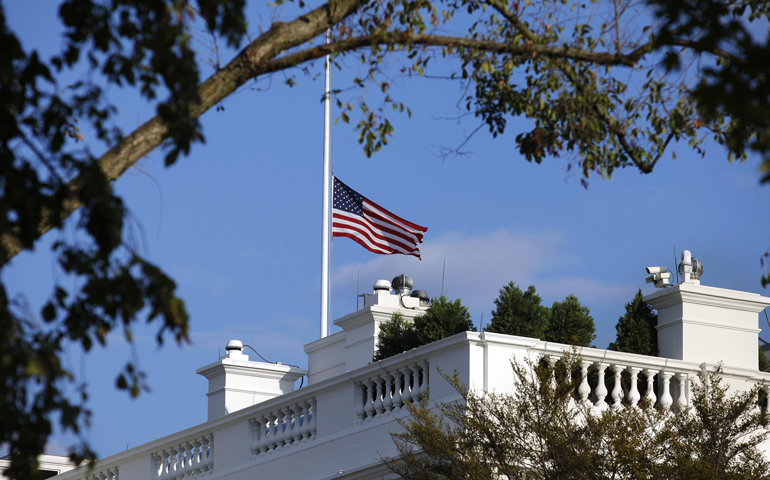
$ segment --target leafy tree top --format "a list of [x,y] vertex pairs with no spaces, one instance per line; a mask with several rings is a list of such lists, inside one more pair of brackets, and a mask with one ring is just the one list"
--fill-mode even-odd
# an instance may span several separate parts
[[548,318],[548,325],[546,333],[546,341],[589,347],[592,341],[596,338],[594,320],[590,313],[590,309],[582,305],[574,295],[570,294],[563,302],[554,302],[549,311]]
[[535,286],[529,286],[525,292],[513,282],[509,283],[501,289],[499,296],[494,302],[496,308],[492,312],[492,319],[486,330],[492,333],[500,333],[534,338],[545,339],[548,323],[548,308],[541,305],[541,297],[537,295]]
[[568,356],[563,364],[544,360],[512,361],[515,388],[511,394],[467,390],[456,376],[445,376],[463,398],[461,402],[431,404],[426,397],[418,405],[406,404],[412,417],[399,421],[405,431],[391,435],[398,451],[396,458],[382,458],[392,472],[407,480],[442,478],[457,479],[480,479],[515,478],[564,480],[577,478],[628,480],[669,478],[688,479],[740,479],[767,480],[770,476],[770,463],[759,445],[770,437],[764,409],[759,407],[760,387],[729,395],[720,370],[699,373],[699,379],[693,379],[691,406],[675,413],[657,409],[646,401],[634,407],[596,409],[589,403],[570,404],[579,383],[569,372],[580,372],[578,356]]
[[443,295],[433,299],[429,308],[422,314],[415,317],[413,323],[405,319],[400,312],[394,313],[390,319],[380,324],[377,347],[373,361],[377,361],[442,339],[466,331],[476,331],[467,308],[462,305],[460,298],[450,302]]
[[[0,269],[22,250],[33,250],[36,241],[80,209],[74,235],[53,243],[54,254],[68,281],[56,286],[40,315],[49,325],[38,329],[31,314],[14,309],[0,283],[0,352],[11,352],[0,374],[6,380],[2,397],[0,443],[14,451],[23,444],[28,455],[12,457],[11,478],[28,479],[51,428],[51,415],[58,416],[64,429],[79,431],[87,415],[84,406],[61,398],[62,389],[72,376],[56,361],[66,340],[77,343],[87,350],[118,326],[130,342],[132,325],[141,311],[158,321],[158,340],[168,334],[179,343],[187,339],[187,315],[173,281],[123,240],[126,207],[110,183],[159,146],[164,144],[166,165],[172,164],[205,138],[198,118],[250,80],[300,67],[327,54],[360,56],[365,73],[353,83],[376,96],[352,101],[334,92],[343,122],[353,121],[366,156],[384,147],[393,133],[389,112],[411,112],[390,89],[393,76],[424,75],[434,63],[453,62],[449,78],[461,84],[459,103],[495,136],[504,134],[510,118],[528,118],[531,127],[515,136],[516,150],[528,161],[540,162],[547,157],[564,158],[587,178],[593,173],[606,177],[627,166],[648,174],[670,151],[671,142],[684,141],[699,154],[706,135],[727,147],[731,159],[743,159],[750,148],[763,155],[764,180],[770,180],[770,64],[766,60],[770,38],[752,35],[755,23],[769,20],[768,1],[724,2],[716,0],[578,1],[506,2],[499,0],[334,0],[310,7],[297,0],[297,17],[272,24],[202,82],[191,43],[198,26],[237,48],[246,33],[245,0],[146,0],[123,1],[61,0],[58,14],[65,29],[61,51],[48,60],[22,46],[0,5],[0,179]],[[130,133],[118,130],[117,111],[106,93],[113,86],[135,89],[147,101],[156,105],[157,115]],[[143,387],[142,373],[129,363],[116,383],[136,395]],[[387,70],[391,54],[397,56],[403,71]],[[327,45],[316,41],[330,28],[333,40]],[[539,324],[523,335],[543,337]],[[61,84],[74,71],[83,81]],[[87,125],[95,134],[86,140],[79,130]],[[694,75],[684,76],[676,68],[689,66]],[[97,158],[93,153],[106,145],[109,149]],[[42,380],[42,390],[30,387]],[[288,73],[286,83],[298,81]]]
[[377,339],[377,346],[373,361],[379,361],[420,346],[413,322],[405,320],[402,313],[397,312],[392,315],[390,319],[380,324]]
[[626,313],[620,317],[616,326],[616,341],[611,343],[607,349],[611,350],[653,356],[658,356],[657,330],[654,328],[657,324],[657,316],[651,306],[643,302],[640,288],[634,297],[625,307]]
[[466,331],[476,331],[467,308],[461,304],[461,300],[457,299],[450,301],[444,295],[433,299],[429,308],[421,315],[415,317],[414,324],[418,339],[421,345],[427,344]]

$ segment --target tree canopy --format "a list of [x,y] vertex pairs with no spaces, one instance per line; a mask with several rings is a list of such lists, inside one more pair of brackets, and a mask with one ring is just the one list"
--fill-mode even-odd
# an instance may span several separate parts
[[657,329],[656,331],[657,317],[653,308],[642,300],[641,288],[634,297],[625,307],[626,313],[620,317],[616,326],[616,341],[607,346],[609,350],[653,356],[658,356]]
[[431,343],[456,334],[468,331],[476,331],[467,308],[461,304],[461,299],[451,301],[442,295],[433,299],[429,308],[422,314],[415,317],[413,323],[404,319],[402,314],[398,312],[392,315],[391,319],[382,323],[378,335],[377,348],[372,361],[378,361],[414,348]]
[[596,331],[593,318],[590,314],[590,309],[580,303],[574,295],[570,294],[561,302],[554,302],[549,310],[548,319],[548,325],[545,336],[547,341],[579,346],[591,346],[592,341],[596,338]]
[[[4,284],[0,285],[0,373],[3,377],[0,444],[11,446],[11,478],[29,478],[51,428],[51,413],[58,415],[64,428],[79,431],[88,415],[83,404],[62,396],[62,387],[74,377],[57,360],[67,342],[89,349],[118,327],[130,343],[132,326],[139,316],[158,323],[158,342],[169,336],[179,343],[187,339],[187,314],[172,279],[140,255],[123,236],[126,207],[110,183],[158,146],[164,146],[166,164],[172,164],[205,138],[198,117],[254,78],[300,67],[327,54],[360,58],[367,72],[353,84],[378,94],[356,103],[335,92],[342,121],[353,121],[366,156],[384,147],[393,131],[388,115],[410,109],[390,94],[390,78],[397,75],[423,75],[436,64],[448,65],[449,76],[462,84],[461,105],[495,136],[504,134],[510,118],[529,118],[530,128],[516,137],[517,149],[529,162],[561,157],[588,177],[593,173],[606,177],[626,166],[647,174],[670,152],[669,144],[682,140],[699,153],[706,135],[727,146],[732,158],[744,159],[749,148],[763,154],[765,171],[770,171],[767,41],[752,34],[753,23],[767,21],[769,9],[766,1],[564,1],[506,3],[499,0],[334,0],[310,6],[296,0],[297,18],[272,23],[210,77],[202,82],[192,45],[191,26],[197,25],[239,48],[246,32],[243,0],[110,0],[61,0],[59,14],[65,33],[60,52],[48,59],[22,46],[0,6],[0,265],[0,269],[49,230],[62,228],[66,219],[79,210],[73,229],[83,233],[55,241],[52,248],[62,270],[74,281],[57,285],[40,313],[45,326],[9,299]],[[130,133],[121,131],[114,121],[118,113],[106,93],[112,85],[132,88],[157,107],[157,115]],[[115,381],[134,396],[143,389],[143,373],[129,362]],[[385,60],[394,54],[408,62],[401,72],[389,72]],[[84,79],[68,84],[68,71],[85,71]],[[328,45],[318,43],[327,28],[333,37]],[[80,132],[87,127],[96,133],[87,143]]]
[[575,392],[580,380],[566,373],[580,370],[573,355],[563,364],[540,360],[512,363],[515,391],[511,394],[472,391],[463,387],[456,376],[448,377],[464,401],[432,405],[424,397],[418,405],[406,405],[412,417],[399,421],[405,432],[392,434],[398,453],[398,457],[383,459],[391,470],[404,479],[583,479],[770,479],[770,463],[758,446],[768,438],[764,408],[758,408],[759,386],[745,392],[728,394],[719,369],[702,373],[692,388],[692,405],[675,412],[657,409],[646,400],[635,406],[595,410],[593,405],[575,400]]
[[498,333],[544,339],[548,328],[548,308],[541,305],[541,298],[536,292],[536,288],[532,285],[524,292],[514,282],[510,282],[500,290],[499,296],[494,302],[495,308],[492,312],[492,318],[486,330],[492,333]]

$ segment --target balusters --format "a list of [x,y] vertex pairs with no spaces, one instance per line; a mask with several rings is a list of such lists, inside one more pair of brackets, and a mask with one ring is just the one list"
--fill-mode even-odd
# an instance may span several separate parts
[[317,402],[315,398],[312,398],[310,402],[311,406],[310,419],[311,417],[310,426],[310,433],[312,438],[316,438],[317,415]]
[[194,445],[193,440],[187,441],[186,447],[187,447],[185,471],[186,477],[190,477],[195,474],[193,459],[196,455],[196,449]]
[[655,405],[657,399],[654,388],[654,377],[656,372],[648,367],[643,370],[647,380],[647,388],[644,396],[650,403],[650,405]]
[[268,420],[267,439],[268,449],[271,451],[277,448],[276,437],[276,416],[272,414],[267,415]]
[[367,416],[367,420],[373,419],[375,411],[373,404],[373,398],[375,394],[374,389],[375,382],[370,379],[364,382],[366,386],[366,394],[365,411]]
[[191,475],[194,476],[200,473],[200,457],[199,453],[201,444],[198,438],[194,438],[190,443],[192,447],[191,454]]
[[294,442],[293,429],[292,423],[294,415],[294,413],[291,407],[287,406],[284,410],[284,429],[283,436],[284,444],[288,446]]
[[[173,446],[167,447],[152,455],[154,470],[153,478],[157,480],[179,480],[192,478],[205,472],[210,474],[213,470],[213,433],[200,438],[193,438]],[[255,420],[250,423],[250,429],[252,433],[252,441],[249,447],[253,455],[259,454],[259,440],[258,431],[260,427],[259,423]],[[93,480],[118,480],[119,470],[117,466],[113,468],[102,472],[95,476]]]
[[374,403],[375,415],[382,415],[384,411],[383,394],[383,385],[385,381],[382,377],[378,377],[374,380],[376,384],[376,394]]
[[688,398],[689,396],[689,377],[688,373],[677,373],[676,375],[679,385],[679,393],[677,401],[677,410],[681,412],[686,410],[689,404]]
[[670,392],[670,380],[672,376],[672,372],[662,371],[661,370],[660,375],[662,379],[662,394],[660,398],[660,406],[664,409],[669,409],[673,403],[673,399]]
[[636,407],[641,397],[640,393],[638,389],[638,375],[641,371],[641,369],[636,367],[629,367],[628,370],[630,374],[630,379],[631,383],[630,388],[628,395],[628,399],[629,403],[632,407]]
[[581,398],[581,402],[585,404],[589,401],[588,398],[590,394],[591,390],[588,381],[588,368],[592,363],[588,361],[580,361],[581,373],[581,382],[578,388],[578,392]]
[[[309,413],[310,405],[307,401],[302,402],[303,414],[301,429],[301,433],[304,440],[310,437],[310,428],[309,430],[310,417]],[[365,387],[361,386],[362,387],[365,392]],[[362,410],[364,405],[361,405]]]
[[259,438],[258,443],[259,453],[263,453],[269,451],[268,438],[267,440],[269,425],[269,419],[262,415],[257,421],[259,432]]
[[180,466],[179,465],[178,451],[175,446],[168,449],[170,455],[169,470],[169,474],[168,478],[172,480],[178,478]]
[[292,408],[293,414],[293,427],[291,431],[293,438],[295,443],[301,441],[303,437],[301,433],[301,424],[302,408],[300,404],[295,404]]
[[158,478],[160,480],[166,480],[168,477],[168,452],[164,449],[156,455],[159,461]]
[[402,378],[402,374],[397,371],[393,373],[395,386],[393,396],[394,411],[399,411],[403,404],[403,401],[401,393]]
[[595,392],[597,399],[595,406],[598,408],[605,408],[607,405],[605,398],[608,392],[605,385],[605,371],[608,366],[608,364],[599,363],[596,364],[598,369],[598,383]]
[[392,395],[393,389],[393,376],[389,375],[383,375],[385,383],[383,404],[386,414],[391,412],[393,409]]
[[276,418],[275,425],[275,434],[276,448],[280,448],[284,446],[284,433],[283,429],[284,423],[284,412],[281,410],[277,410],[274,414]]
[[414,402],[419,402],[420,398],[421,398],[422,394],[420,387],[420,374],[421,368],[417,365],[412,365],[410,368],[413,373],[412,377],[413,381],[413,386],[411,391],[412,397]]
[[259,444],[261,438],[260,433],[260,424],[258,419],[250,419],[249,422],[249,428],[251,437],[250,448],[251,453],[253,457],[260,453]]
[[405,404],[412,401],[412,395],[410,391],[410,387],[412,372],[410,368],[404,366],[400,371],[403,375],[403,384],[402,399]]
[[213,472],[214,460],[214,437],[212,433],[204,438],[206,442],[205,448],[208,450],[208,454],[205,458],[206,460],[204,465],[205,469],[205,472],[209,473],[209,474]]
[[422,376],[422,380],[420,386],[421,397],[428,394],[429,382],[429,364],[427,360],[424,360],[418,364],[421,368]]
[[614,364],[610,366],[614,372],[614,384],[611,395],[613,399],[613,407],[618,408],[622,406],[622,400],[623,394],[621,384],[621,375],[625,367],[621,365]]
[[[365,397],[366,387],[361,383],[357,383],[355,386],[355,407],[356,405],[355,414],[357,419],[357,423],[362,423],[366,415],[366,413],[364,409],[365,405]],[[307,424],[307,415],[302,425],[303,431],[303,437],[307,438],[304,434],[305,427]]]

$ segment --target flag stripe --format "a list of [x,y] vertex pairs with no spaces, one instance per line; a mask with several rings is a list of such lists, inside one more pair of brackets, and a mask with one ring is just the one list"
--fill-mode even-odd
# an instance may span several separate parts
[[334,215],[340,216],[344,216],[350,220],[359,222],[365,225],[376,233],[379,233],[394,240],[408,245],[413,247],[417,245],[421,240],[410,234],[397,229],[392,224],[384,223],[376,219],[370,219],[367,215],[361,216],[334,209]]
[[343,183],[335,177],[333,191],[333,208],[332,235],[338,237],[349,237],[371,252],[382,254],[399,254],[412,255],[420,258],[419,245],[428,229],[403,219],[366,198]]
[[391,223],[398,224],[406,230],[415,232],[413,233],[423,233],[427,232],[427,228],[415,224],[405,220],[367,199],[364,199],[364,207],[381,216]]
[[352,228],[364,235],[371,241],[385,248],[392,246],[401,249],[404,253],[413,251],[415,248],[413,243],[407,242],[405,244],[401,238],[394,238],[391,236],[381,234],[378,230],[371,228],[371,225],[367,224],[361,217],[353,216],[335,211],[333,217],[333,228]]
[[366,240],[356,233],[350,233],[337,231],[334,235],[336,237],[346,237],[351,239],[355,241],[368,250],[374,253],[387,255],[394,254],[402,254],[414,256],[420,258],[419,250],[415,250],[414,252],[405,253],[393,251],[390,251],[370,246],[366,241]]

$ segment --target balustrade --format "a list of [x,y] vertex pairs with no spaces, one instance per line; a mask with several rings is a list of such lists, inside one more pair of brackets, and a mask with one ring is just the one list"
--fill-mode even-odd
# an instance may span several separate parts
[[84,477],[80,477],[84,480],[118,480],[119,478],[118,471],[119,473],[119,466],[114,466],[109,468],[95,472],[89,474]]
[[[607,360],[594,360],[582,359],[579,363],[580,373],[580,382],[574,396],[574,401],[591,405],[597,409],[612,408],[621,408],[625,406],[636,407],[642,399],[664,409],[684,410],[689,406],[689,391],[692,372],[674,371],[670,369],[642,367],[638,365],[632,366],[611,363]],[[589,369],[593,365],[597,370],[596,385],[589,384]],[[551,363],[560,361],[560,356],[549,352],[545,357]],[[611,391],[607,390],[607,385],[611,385]],[[640,384],[647,386],[640,389]],[[609,393],[611,400],[607,399]]]
[[358,382],[355,386],[355,413],[358,424],[386,416],[403,408],[406,404],[419,401],[425,394],[429,385],[428,362],[425,361],[402,367],[395,367],[390,371]]
[[316,434],[316,411],[317,405],[315,397],[307,400],[300,401],[275,410],[249,420],[251,439],[250,444],[251,458],[254,459],[267,453],[288,448],[315,438]]
[[[213,470],[214,434],[209,434],[165,447],[153,455],[154,469],[154,479],[161,480],[178,480],[211,474]],[[115,478],[107,480],[118,480]]]

